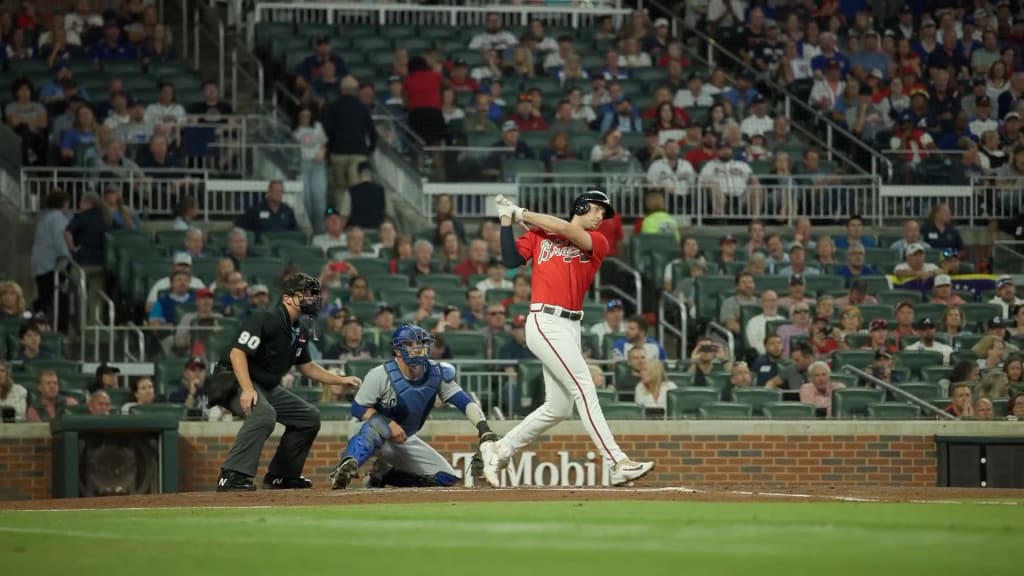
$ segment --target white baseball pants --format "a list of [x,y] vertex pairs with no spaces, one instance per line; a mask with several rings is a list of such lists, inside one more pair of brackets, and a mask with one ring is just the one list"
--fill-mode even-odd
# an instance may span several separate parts
[[616,442],[603,415],[589,369],[584,359],[581,347],[581,326],[579,322],[540,312],[530,312],[525,328],[527,346],[543,364],[545,391],[545,402],[499,441],[499,450],[504,455],[510,455],[531,442],[559,422],[572,416],[572,410],[574,403],[583,424],[603,458],[610,464],[628,459]]

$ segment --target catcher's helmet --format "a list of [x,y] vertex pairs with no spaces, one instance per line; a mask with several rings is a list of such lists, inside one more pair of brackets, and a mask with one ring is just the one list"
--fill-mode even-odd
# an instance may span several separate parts
[[433,336],[423,328],[410,324],[406,324],[399,327],[394,333],[392,340],[393,349],[396,357],[400,357],[407,365],[414,367],[427,365],[429,361],[430,348],[434,340]]

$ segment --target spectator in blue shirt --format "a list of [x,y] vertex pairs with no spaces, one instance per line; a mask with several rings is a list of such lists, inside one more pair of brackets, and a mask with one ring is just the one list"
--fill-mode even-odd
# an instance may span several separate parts
[[90,165],[100,156],[96,146],[98,126],[94,112],[89,105],[83,104],[77,109],[72,126],[61,135],[60,140],[61,158],[67,164],[76,164],[82,166]]
[[77,83],[73,78],[71,69],[67,62],[61,62],[54,66],[54,79],[40,88],[39,94],[39,98],[44,104],[48,105],[58,102],[68,102],[73,96],[77,96],[85,100],[90,100],[89,94],[84,87],[79,87]]
[[190,273],[177,270],[171,274],[171,288],[169,292],[158,298],[150,311],[148,319],[151,326],[169,327],[176,325],[176,305],[195,302],[194,294],[189,289],[191,278]]
[[851,66],[849,59],[836,49],[836,36],[830,32],[821,32],[819,39],[819,45],[821,53],[811,59],[811,67],[813,72],[824,72],[827,65],[832,59],[840,63],[840,76],[845,77],[849,74]]
[[845,236],[834,237],[834,244],[836,249],[847,249],[855,243],[859,243],[865,248],[873,248],[877,247],[877,242],[872,236],[863,236],[863,221],[860,215],[851,215],[846,224],[846,228],[847,232]]
[[835,270],[834,274],[844,277],[848,283],[853,279],[861,276],[874,275],[880,275],[879,271],[865,263],[866,259],[866,250],[861,243],[854,243],[849,246],[847,253],[847,263],[843,266]]
[[737,78],[737,82],[735,86],[731,87],[722,93],[722,97],[732,105],[732,116],[738,118],[746,117],[746,111],[753,101],[759,94],[754,85],[756,78],[753,72],[743,70]]
[[668,357],[661,344],[655,339],[646,335],[649,324],[643,316],[636,315],[627,319],[625,323],[624,336],[617,339],[613,345],[612,354],[612,359],[616,361],[625,361],[630,350],[634,348],[639,348],[643,350],[648,361],[654,359],[665,361]]
[[890,57],[885,53],[879,49],[879,38],[877,32],[873,30],[868,30],[863,37],[863,44],[861,50],[850,57],[850,61],[853,66],[856,73],[863,79],[875,69],[881,70],[884,78],[888,78],[890,74],[892,62]]
[[109,21],[105,24],[104,31],[104,37],[102,41],[92,48],[89,55],[95,62],[98,66],[104,62],[115,61],[132,61],[138,59],[138,55],[133,45],[122,38],[121,30],[116,21]]
[[350,74],[343,59],[332,53],[332,45],[329,37],[323,36],[316,39],[315,53],[307,58],[301,63],[296,80],[296,85],[300,92],[304,92],[309,85],[320,78],[322,65],[329,61],[334,64],[336,76],[342,79]]

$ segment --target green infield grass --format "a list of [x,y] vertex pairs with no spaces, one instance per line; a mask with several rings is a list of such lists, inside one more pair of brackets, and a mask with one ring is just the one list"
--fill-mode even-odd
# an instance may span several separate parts
[[30,512],[0,511],[0,562],[6,575],[154,576],[263,574],[333,576],[493,575],[705,575],[784,576],[991,574],[1014,574],[1020,567],[1018,547],[1024,539],[1024,505],[961,503],[930,504],[781,502],[753,503],[651,502],[557,502],[411,504],[239,509],[211,508]]

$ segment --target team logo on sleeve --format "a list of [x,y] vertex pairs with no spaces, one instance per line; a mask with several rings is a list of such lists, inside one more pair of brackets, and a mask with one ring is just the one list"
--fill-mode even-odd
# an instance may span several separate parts
[[567,242],[554,242],[548,239],[544,239],[541,243],[539,250],[539,254],[536,260],[538,264],[542,264],[547,261],[560,256],[565,263],[569,263],[574,259],[578,258],[582,264],[590,261],[589,256],[581,251],[578,247]]

